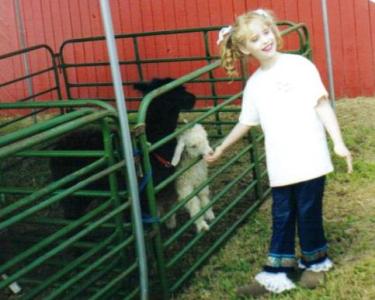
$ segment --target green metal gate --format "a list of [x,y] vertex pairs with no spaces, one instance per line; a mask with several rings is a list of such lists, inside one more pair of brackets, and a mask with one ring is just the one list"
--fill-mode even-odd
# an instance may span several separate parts
[[[97,101],[55,101],[43,103],[24,103],[1,105],[1,109],[28,108],[55,108],[80,106],[79,110],[73,111],[17,130],[0,138],[0,155],[3,166],[2,173],[0,224],[2,235],[2,244],[8,242],[9,249],[1,248],[4,259],[0,267],[0,274],[6,274],[6,279],[0,282],[0,290],[5,291],[8,285],[17,282],[21,287],[22,299],[118,299],[121,294],[124,299],[136,299],[139,293],[138,278],[138,263],[135,253],[135,242],[130,210],[130,203],[125,185],[118,186],[118,177],[126,181],[123,170],[125,162],[113,148],[114,140],[110,127],[117,123],[117,114],[111,106]],[[56,181],[52,181],[45,178],[33,183],[33,174],[29,173],[30,178],[23,178],[25,182],[8,182],[6,176],[15,176],[13,168],[19,168],[16,175],[22,176],[23,165],[30,166],[30,158],[38,164],[40,175],[48,178],[48,161],[50,157],[93,158],[92,162],[71,174]],[[97,124],[101,131],[105,149],[88,151],[69,151],[50,148],[56,138],[60,138],[65,134],[92,124]],[[62,199],[75,195],[100,199],[98,205],[77,220],[67,220],[63,218],[59,203]],[[109,179],[109,190],[94,190],[87,187],[104,178]]]

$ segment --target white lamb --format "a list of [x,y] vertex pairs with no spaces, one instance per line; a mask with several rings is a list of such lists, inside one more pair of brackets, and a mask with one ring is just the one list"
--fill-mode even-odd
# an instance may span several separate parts
[[[212,149],[209,144],[207,137],[207,133],[202,125],[197,124],[186,131],[180,136],[178,137],[178,141],[171,164],[177,167],[177,171],[185,167],[198,157],[212,152]],[[207,179],[207,164],[202,158],[177,178],[175,183],[179,201],[183,199],[193,192],[201,183]],[[207,186],[185,204],[185,207],[192,218],[209,204],[209,187]],[[195,221],[196,228],[198,232],[209,230],[209,226],[206,221],[210,221],[216,218],[211,207],[206,210],[204,214]],[[174,228],[176,224],[175,216],[172,216],[169,224]]]

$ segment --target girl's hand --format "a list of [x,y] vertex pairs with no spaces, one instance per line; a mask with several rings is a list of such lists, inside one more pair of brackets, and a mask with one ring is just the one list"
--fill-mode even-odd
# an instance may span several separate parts
[[224,150],[228,149],[231,145],[235,143],[243,137],[249,130],[251,126],[245,125],[241,123],[237,123],[236,125],[231,131],[225,138],[223,142],[215,149],[213,153],[210,153],[204,156],[204,160],[208,163],[212,163],[219,159],[222,155],[224,151]]
[[338,144],[334,146],[334,151],[338,156],[343,157],[346,159],[347,169],[347,173],[351,173],[353,172],[352,161],[352,156],[350,152],[344,144]]
[[223,151],[219,145],[213,152],[212,152],[204,156],[204,160],[208,163],[212,163],[219,159],[223,153]]

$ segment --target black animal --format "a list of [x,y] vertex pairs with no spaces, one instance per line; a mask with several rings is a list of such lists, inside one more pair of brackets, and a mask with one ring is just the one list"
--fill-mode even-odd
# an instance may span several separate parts
[[[177,126],[179,114],[182,110],[188,110],[193,108],[195,103],[196,97],[182,86],[180,86],[154,99],[149,106],[146,116],[146,135],[149,142],[154,143],[174,132]],[[72,150],[103,149],[103,143],[101,134],[98,128],[93,127],[73,132],[60,139],[56,144],[55,148],[61,150]],[[173,139],[155,151],[150,157],[152,168],[152,179],[156,185],[174,173],[174,168],[169,163],[173,156],[177,141]],[[53,179],[57,180],[75,171],[93,161],[91,158],[51,158],[50,163],[50,167]],[[83,215],[92,201],[92,198],[76,196],[63,199],[62,204],[65,219],[76,219]],[[141,91],[143,95],[172,81],[172,77],[171,78],[155,79],[147,83],[138,83],[134,85],[135,89]],[[172,183],[156,196],[158,200],[164,202],[166,198],[175,198],[173,183]],[[108,190],[108,180],[104,179],[96,182],[88,187],[89,189],[100,190]],[[144,191],[141,195],[142,212],[148,213],[148,207]],[[118,180],[120,184],[124,177]]]

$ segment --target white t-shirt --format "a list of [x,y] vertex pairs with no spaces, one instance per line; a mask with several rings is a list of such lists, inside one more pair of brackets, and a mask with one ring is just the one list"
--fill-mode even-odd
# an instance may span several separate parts
[[272,187],[288,185],[319,177],[333,171],[333,167],[328,149],[324,127],[317,114],[315,107],[321,97],[328,94],[322,82],[319,74],[314,64],[302,56],[291,54],[282,54],[273,66],[267,70],[258,69],[248,80],[243,94],[242,109],[239,119],[240,123],[247,125],[261,125],[265,136],[265,142],[267,166],[270,183]]

